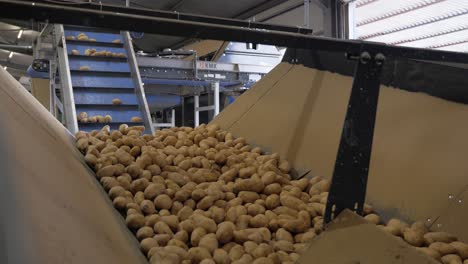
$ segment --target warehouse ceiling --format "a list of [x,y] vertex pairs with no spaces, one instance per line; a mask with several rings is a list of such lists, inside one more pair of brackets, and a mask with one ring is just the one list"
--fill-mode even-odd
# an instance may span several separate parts
[[8,23],[0,22],[0,65],[6,69],[9,73],[18,78],[22,76],[28,67],[32,62],[32,57],[31,55],[32,51],[30,48],[34,39],[37,37],[38,32],[32,30],[22,25],[15,25]]
[[[241,0],[229,1],[209,0],[130,0],[130,6],[135,7],[155,9],[171,11],[206,15],[211,16],[215,16],[228,18],[245,19],[251,18],[255,15],[289,0]],[[142,39],[134,39],[135,44],[138,48],[147,52],[154,52],[159,51],[165,48],[178,48],[192,42],[184,38],[168,36],[164,36],[151,34],[145,34]],[[125,5],[125,0],[104,0],[103,3],[112,4]]]
[[421,48],[428,48],[464,52],[468,52],[468,1],[456,0],[415,0],[411,1],[405,0],[359,0],[354,3],[355,7],[354,12],[355,25],[354,32],[354,37],[358,39],[380,42],[391,44]]

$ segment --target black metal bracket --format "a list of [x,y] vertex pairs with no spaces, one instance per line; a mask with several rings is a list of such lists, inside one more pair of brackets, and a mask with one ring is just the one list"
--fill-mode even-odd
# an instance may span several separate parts
[[361,54],[347,54],[348,58],[357,60],[353,83],[346,116],[344,123],[330,190],[328,197],[324,219],[325,223],[329,223],[345,209],[350,209],[358,214],[362,214],[366,193],[367,183],[373,138],[376,115],[380,85],[380,78],[385,58],[383,54],[363,47]]

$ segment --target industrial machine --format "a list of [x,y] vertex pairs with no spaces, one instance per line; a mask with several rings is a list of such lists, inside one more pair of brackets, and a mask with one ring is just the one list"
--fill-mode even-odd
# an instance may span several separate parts
[[[116,129],[121,123],[128,123],[136,125],[145,125],[149,132],[153,131],[152,125],[143,87],[139,74],[135,56],[129,34],[128,32],[113,31],[107,31],[97,28],[87,28],[57,25],[53,25],[53,43],[55,54],[52,61],[51,80],[52,86],[60,86],[63,96],[65,123],[72,133],[80,130],[89,131],[96,129],[104,124]],[[112,120],[84,120],[78,117],[85,112],[87,117],[110,116]],[[112,103],[119,99],[120,103]],[[136,118],[136,122],[131,119]]]
[[[365,199],[385,217],[398,217],[410,220],[425,220],[432,229],[452,232],[465,242],[468,238],[466,224],[468,217],[466,207],[468,165],[464,161],[468,129],[463,120],[467,117],[466,69],[459,66],[468,62],[468,54],[388,46],[383,44],[318,38],[284,31],[288,30],[260,24],[242,28],[242,22],[202,17],[173,15],[156,11],[89,5],[70,7],[50,3],[31,6],[24,2],[0,0],[0,10],[6,10],[4,16],[16,15],[22,18],[48,19],[56,23],[97,25],[128,30],[137,29],[151,32],[270,44],[289,47],[283,62],[213,121],[233,134],[247,138],[252,144],[262,146],[283,156],[293,164],[298,178],[319,175],[332,179],[325,215],[329,228],[312,242],[301,263],[360,263],[436,263],[411,247],[368,224],[356,215],[362,214]],[[7,156],[2,187],[8,190],[4,203],[19,205],[4,219],[10,228],[6,235],[32,236],[32,239],[6,239],[6,241],[26,241],[32,244],[20,245],[30,254],[14,255],[19,263],[78,263],[89,262],[112,263],[146,263],[137,245],[89,172],[72,142],[72,136],[8,76],[2,71],[0,115],[5,141],[3,151],[14,150],[17,155]],[[8,186],[24,186],[21,191]]]

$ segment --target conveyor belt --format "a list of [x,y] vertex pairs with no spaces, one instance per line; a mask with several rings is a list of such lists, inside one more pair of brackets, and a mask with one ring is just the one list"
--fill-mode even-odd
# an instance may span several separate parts
[[[112,116],[112,122],[98,123],[82,122],[78,121],[78,130],[90,131],[94,129],[99,129],[108,124],[112,129],[116,129],[121,124],[125,123],[129,125],[146,125],[147,133],[151,133],[151,124],[144,94],[139,77],[138,69],[133,69],[130,61],[134,57],[133,50],[129,46],[125,37],[126,32],[110,32],[99,29],[94,29],[68,26],[64,26],[65,43],[68,63],[68,69],[72,87],[75,110],[78,117],[81,112],[85,112],[90,116]],[[105,56],[89,56],[85,54],[87,49],[94,49],[99,52],[104,50],[118,54],[125,54],[125,57]],[[76,39],[81,32],[94,41]],[[140,117],[143,122],[131,122],[131,117]],[[119,105],[112,104],[112,100],[117,98],[123,103]],[[72,50],[79,51],[78,55],[72,54]],[[84,66],[88,66],[87,70],[79,69]],[[139,99],[139,92],[143,94],[143,98]],[[71,41],[70,36],[76,38]]]

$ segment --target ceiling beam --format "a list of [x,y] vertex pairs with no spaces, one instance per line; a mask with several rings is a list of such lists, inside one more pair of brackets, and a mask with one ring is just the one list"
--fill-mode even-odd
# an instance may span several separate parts
[[32,55],[33,51],[33,47],[31,46],[26,46],[10,44],[4,44],[0,42],[0,49],[2,49],[15,52],[18,53],[20,53],[28,55]]
[[268,0],[259,4],[240,13],[235,16],[234,17],[234,18],[243,20],[251,18],[260,13],[265,11],[278,5],[286,2],[290,0]]
[[215,17],[180,14],[174,18],[167,12],[129,8],[121,8],[113,6],[97,6],[90,4],[76,6],[54,3],[44,3],[36,2],[34,6],[28,1],[0,0],[0,8],[4,17],[13,17],[19,19],[34,19],[56,23],[106,27],[111,29],[128,30],[138,30],[153,33],[177,36],[184,36],[190,38],[202,38],[218,40],[241,42],[251,42],[261,44],[313,50],[337,52],[346,52],[350,54],[359,54],[364,46],[371,51],[377,51],[394,58],[419,59],[434,61],[468,62],[468,54],[464,53],[412,48],[399,46],[392,46],[380,43],[327,38],[275,30],[264,30],[275,25],[260,23],[249,23],[260,26],[248,28],[237,24],[245,24],[245,21],[220,18]]
[[12,63],[8,61],[2,60],[0,60],[0,65],[3,67],[7,66],[6,67],[14,69],[21,71],[25,71],[27,70],[29,66],[18,64]]
[[180,0],[178,1],[170,7],[169,6],[168,10],[174,11],[181,7],[185,1],[186,0]]

